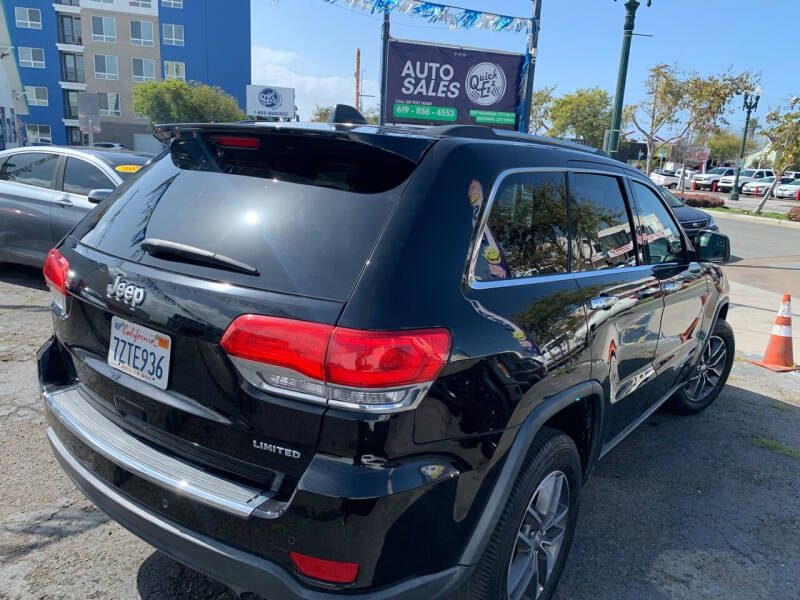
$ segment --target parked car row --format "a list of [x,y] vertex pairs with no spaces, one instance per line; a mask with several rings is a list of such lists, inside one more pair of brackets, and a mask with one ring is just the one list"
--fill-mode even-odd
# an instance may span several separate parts
[[670,189],[678,189],[683,175],[684,189],[689,189],[696,171],[689,169],[684,170],[680,168],[673,171],[669,170],[657,169],[650,175],[650,179],[657,185]]
[[[745,195],[752,195],[759,196],[765,194],[775,180],[776,176],[769,176],[745,183],[741,188],[741,193]],[[779,184],[789,184],[795,180],[795,178],[790,176],[780,177]]]

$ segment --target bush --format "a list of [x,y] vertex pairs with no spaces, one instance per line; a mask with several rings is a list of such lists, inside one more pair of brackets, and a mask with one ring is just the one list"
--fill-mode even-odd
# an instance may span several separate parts
[[790,209],[787,214],[787,220],[791,221],[800,222],[800,206],[797,206]]
[[689,206],[701,208],[707,208],[724,207],[724,199],[711,195],[701,194],[685,195],[684,198],[685,203]]

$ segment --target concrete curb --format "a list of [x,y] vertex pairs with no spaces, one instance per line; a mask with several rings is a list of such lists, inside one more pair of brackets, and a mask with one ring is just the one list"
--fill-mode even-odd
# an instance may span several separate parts
[[[708,213],[712,215],[719,215],[723,218],[727,218],[736,219],[763,224],[768,224],[787,227],[796,228],[800,229],[800,222],[796,222],[792,221],[775,219],[750,215],[742,215],[734,213],[729,213],[719,210],[708,210]],[[704,210],[703,208],[699,208],[699,210]]]

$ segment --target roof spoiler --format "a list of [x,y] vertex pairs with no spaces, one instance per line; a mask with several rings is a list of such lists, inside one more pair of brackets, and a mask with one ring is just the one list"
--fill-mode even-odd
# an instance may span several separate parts
[[355,108],[349,105],[343,104],[336,104],[331,110],[328,117],[327,122],[331,124],[368,124],[368,122],[362,114]]

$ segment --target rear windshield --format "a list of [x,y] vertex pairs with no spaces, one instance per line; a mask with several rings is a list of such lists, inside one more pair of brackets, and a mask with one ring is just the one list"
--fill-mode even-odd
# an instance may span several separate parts
[[[174,140],[171,152],[157,158],[140,172],[139,176],[122,184],[78,225],[72,235],[82,243],[111,255],[184,274],[292,294],[337,300],[347,298],[416,163],[370,144],[337,139],[289,140],[287,135],[283,139],[261,143],[255,152],[233,149],[217,151],[202,139]],[[256,275],[153,252],[151,243],[141,246],[145,239],[184,245],[221,255],[254,268]]]

